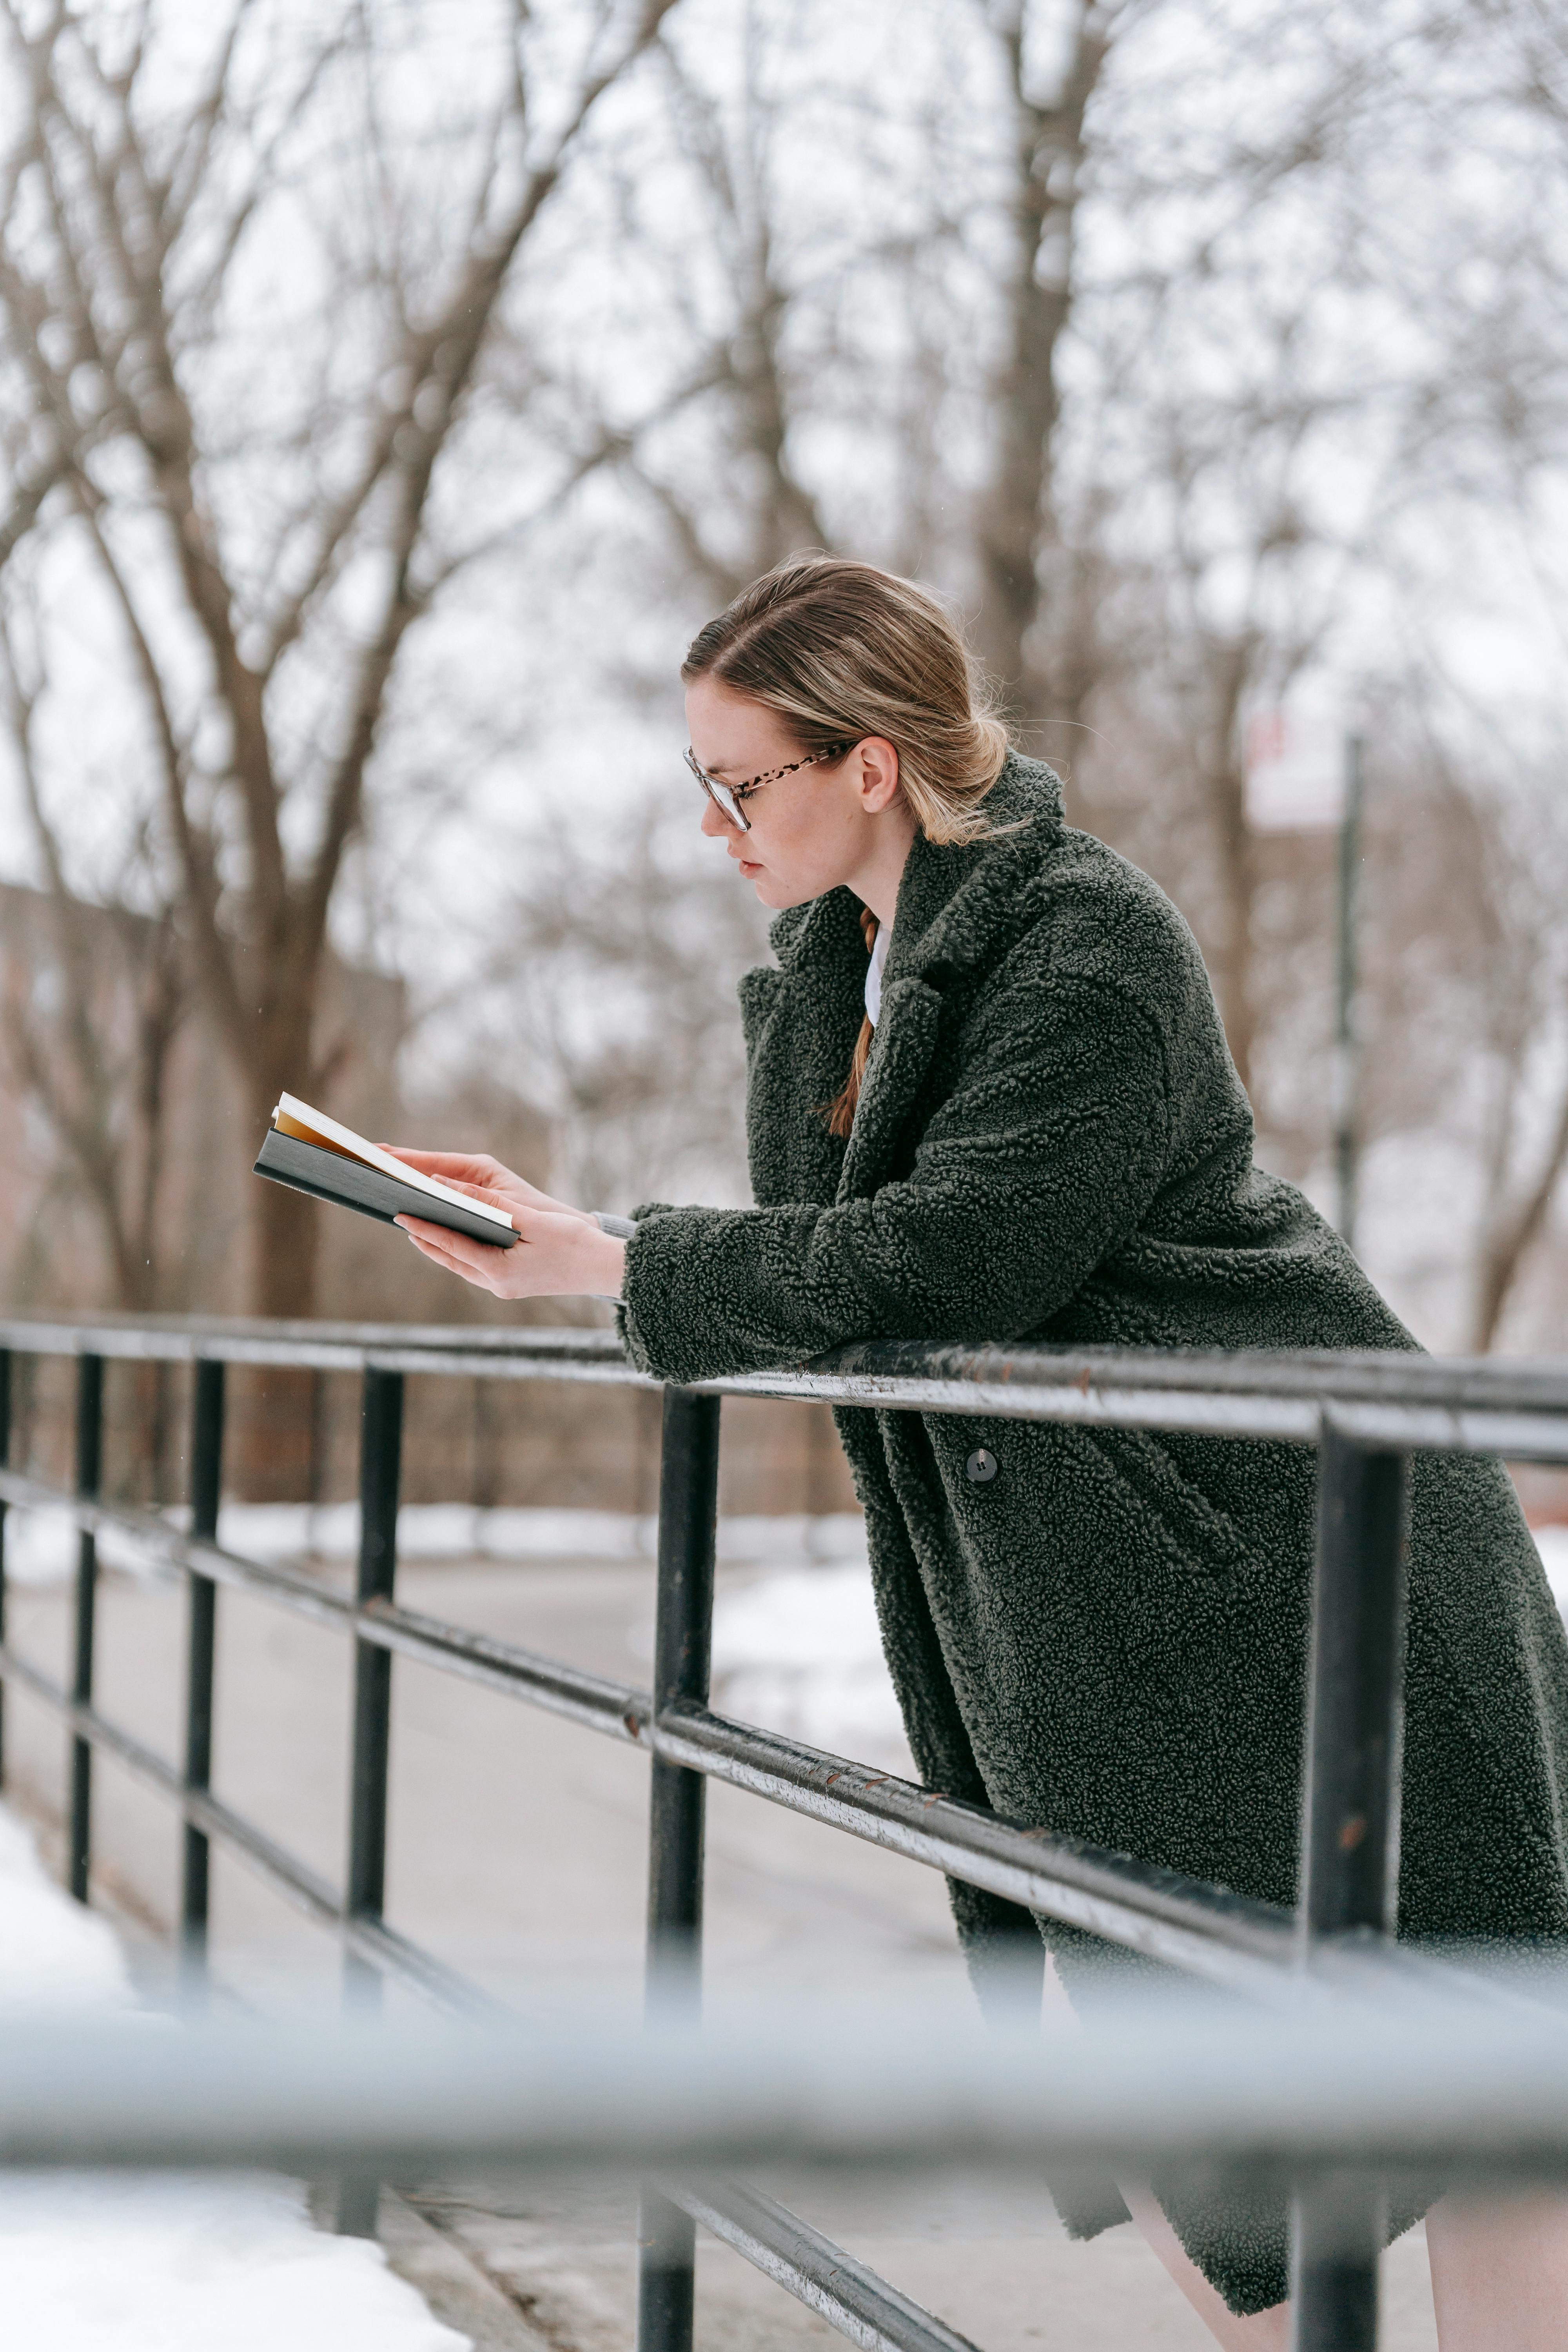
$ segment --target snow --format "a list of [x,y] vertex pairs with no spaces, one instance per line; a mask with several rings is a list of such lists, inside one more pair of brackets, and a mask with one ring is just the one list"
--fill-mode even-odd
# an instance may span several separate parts
[[106,1920],[69,1900],[46,1875],[29,1833],[15,1817],[0,1806],[0,2013],[131,2006],[132,2000],[131,1980],[118,1939]]
[[379,2247],[316,2231],[308,2221],[303,2187],[282,2179],[226,2175],[193,2179],[76,2173],[57,2178],[25,2174],[0,2185],[0,2263],[9,2352],[459,2352],[468,2340],[431,2318],[414,2289],[387,2271]]
[[[46,1585],[68,1582],[74,1574],[79,1553],[79,1532],[68,1513],[58,1508],[11,1508],[5,1515],[5,1559],[7,1580],[17,1585]],[[151,1564],[145,1553],[116,1532],[107,1531],[99,1538],[98,1553],[102,1566],[135,1573],[147,1573]]]
[[864,1550],[859,1559],[832,1566],[778,1570],[738,1590],[720,1592],[713,1622],[713,1703],[721,1713],[767,1727],[814,1746],[910,1775],[913,1769],[883,1654]]
[[[405,1505],[399,1513],[398,1549],[403,1559],[442,1559],[651,1560],[657,1552],[657,1520],[649,1516],[565,1509],[480,1509],[462,1505]],[[352,1559],[357,1550],[360,1516],[357,1503],[322,1506],[239,1504],[224,1505],[217,1531],[221,1546],[240,1555],[268,1560],[297,1559]],[[731,1517],[719,1521],[718,1549],[721,1562],[778,1565],[864,1559],[864,1528],[857,1514]],[[74,1574],[78,1553],[77,1528],[64,1510],[26,1509],[6,1515],[5,1571],[20,1586],[67,1582]],[[105,1566],[135,1573],[161,1573],[157,1560],[119,1531],[108,1530],[99,1537],[99,1557]],[[186,1524],[188,1513],[178,1507],[166,1514],[172,1526]]]
[[[434,2320],[415,2290],[390,2272],[379,2246],[313,2230],[301,2184],[270,2176],[0,2172],[0,2291],[6,2352],[467,2352],[468,2339]],[[0,2014],[135,2007],[124,1956],[107,1921],[72,1902],[46,1877],[26,1829],[0,1807]],[[178,2032],[174,2021],[148,2014],[149,2032]]]
[[1550,1525],[1534,1528],[1532,1531],[1552,1593],[1561,1612],[1568,1619],[1568,1525]]

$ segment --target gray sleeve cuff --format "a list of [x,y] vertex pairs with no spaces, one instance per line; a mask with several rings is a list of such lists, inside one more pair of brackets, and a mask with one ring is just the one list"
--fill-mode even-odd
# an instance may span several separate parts
[[[637,1231],[637,1221],[605,1212],[590,1212],[603,1232],[616,1239],[630,1240]],[[594,1294],[606,1303],[618,1307],[623,1302],[620,1295]]]

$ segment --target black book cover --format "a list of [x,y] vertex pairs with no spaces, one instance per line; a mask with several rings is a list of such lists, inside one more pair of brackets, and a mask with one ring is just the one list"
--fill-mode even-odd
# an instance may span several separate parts
[[253,1172],[312,1195],[388,1223],[400,1214],[415,1215],[493,1246],[510,1247],[519,1236],[479,1213],[436,1197],[367,1165],[272,1128],[268,1131]]

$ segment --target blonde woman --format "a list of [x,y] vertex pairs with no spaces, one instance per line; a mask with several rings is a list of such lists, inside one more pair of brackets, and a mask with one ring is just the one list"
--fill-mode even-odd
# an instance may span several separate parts
[[[1096,839],[1066,827],[1057,777],[1011,751],[952,622],[923,589],[861,564],[811,557],[765,575],[697,635],[682,671],[703,829],[770,908],[776,961],[742,982],[753,1209],[648,1206],[619,1234],[484,1159],[409,1152],[411,1160],[509,1209],[522,1244],[502,1254],[419,1221],[401,1220],[425,1255],[504,1297],[576,1292],[614,1296],[633,1360],[662,1382],[791,1364],[852,1339],[1227,1349],[1411,1348],[1415,1343],[1303,1195],[1252,1164],[1253,1124],[1194,939],[1158,887]],[[1295,1888],[1315,1465],[1304,1448],[857,1409],[837,1416],[865,1508],[885,1649],[926,1783],[1020,1820],[1289,1906]],[[1410,1937],[1561,1944],[1568,1936],[1568,1645],[1510,1485],[1495,1463],[1447,1455],[1417,1463],[1413,1496],[1400,1933]],[[1438,2205],[1427,2225],[1443,2352],[1545,2352],[1568,2341],[1568,2227],[1557,2200],[1490,2210]],[[1223,2213],[1128,2183],[1123,2193],[1162,2260],[1226,2346],[1284,2346],[1287,2250],[1283,2210]],[[1034,1922],[996,1899],[954,1883],[952,1905],[973,1969]],[[1070,1990],[1103,1961],[1104,1948],[1041,1922]],[[1076,2218],[1086,2231],[1124,2215],[1121,2201]]]

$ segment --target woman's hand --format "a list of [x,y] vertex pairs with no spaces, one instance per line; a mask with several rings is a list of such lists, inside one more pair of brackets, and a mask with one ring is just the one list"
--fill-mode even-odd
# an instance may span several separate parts
[[417,1216],[401,1215],[395,1221],[423,1255],[465,1280],[503,1299],[561,1295],[620,1296],[625,1272],[626,1242],[605,1234],[590,1215],[552,1203],[542,1209],[521,1201],[509,1191],[464,1182],[453,1187],[507,1213],[521,1240],[510,1249],[485,1244]]
[[487,1154],[439,1153],[383,1144],[384,1150],[423,1173],[462,1191],[468,1191],[510,1211],[514,1205],[540,1209],[579,1219],[599,1231],[591,1213],[571,1207],[543,1192]]

